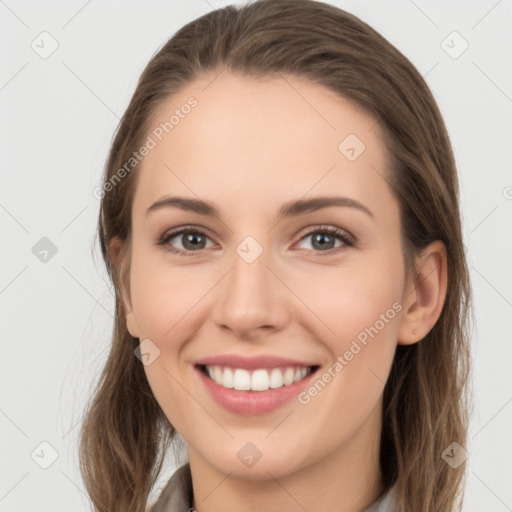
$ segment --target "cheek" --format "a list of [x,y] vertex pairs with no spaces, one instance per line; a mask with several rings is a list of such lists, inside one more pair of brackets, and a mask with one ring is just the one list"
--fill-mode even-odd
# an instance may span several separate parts
[[[309,418],[317,418],[316,428],[322,428],[322,422],[329,421],[335,430],[355,431],[375,406],[381,395],[391,367],[396,345],[398,319],[402,307],[399,301],[401,288],[400,269],[396,266],[387,272],[382,271],[384,267],[377,265],[373,267],[344,269],[324,281],[310,281],[316,285],[309,288],[311,304],[315,304],[319,315],[332,332],[316,329],[318,337],[329,352],[330,359],[312,384],[300,398],[300,403],[312,406],[308,411]],[[320,285],[329,283],[328,293],[321,295]],[[333,411],[350,411],[350,417],[343,414],[333,414]]]
[[385,264],[374,261],[371,264],[322,268],[310,274],[306,280],[296,286],[294,290],[307,306],[308,313],[301,318],[308,323],[307,329],[314,329],[316,334],[330,350],[332,357],[341,354],[350,348],[352,340],[359,339],[364,342],[366,336],[370,340],[369,329],[375,337],[375,326],[380,337],[392,340],[396,332],[397,314],[401,307],[398,301],[401,296],[401,271],[398,265]]
[[201,299],[211,286],[207,280],[202,279],[199,274],[183,269],[174,269],[160,263],[151,262],[140,259],[133,262],[133,268],[131,280],[131,292],[133,308],[142,337],[149,338],[161,344],[166,340],[172,340],[176,331],[181,330],[194,318],[194,311]]
[[186,372],[190,371],[183,359],[183,346],[197,331],[200,325],[198,316],[201,312],[201,298],[211,286],[198,275],[183,269],[172,269],[165,265],[149,264],[134,258],[131,290],[133,307],[139,329],[140,339],[150,339],[158,349],[158,354],[150,364],[144,366],[145,373],[155,398],[171,423],[179,432],[193,431],[194,427],[190,423],[188,414],[183,414],[185,410],[189,411],[192,418],[200,417],[203,412],[191,398],[188,389],[184,384],[190,376]]

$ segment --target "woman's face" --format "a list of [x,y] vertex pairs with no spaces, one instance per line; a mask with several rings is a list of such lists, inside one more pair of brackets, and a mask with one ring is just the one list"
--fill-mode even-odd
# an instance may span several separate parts
[[[240,77],[225,71],[214,79],[214,74],[196,80],[166,102],[153,121],[139,175],[132,209],[133,235],[127,320],[130,333],[141,340],[147,377],[156,398],[168,418],[187,443],[191,462],[247,478],[279,477],[339,456],[356,468],[365,460],[377,460],[382,394],[395,351],[405,285],[400,239],[399,209],[388,184],[385,150],[376,120],[361,109],[319,85],[295,77],[275,78]],[[188,233],[174,234],[159,244],[164,235],[186,229]]]

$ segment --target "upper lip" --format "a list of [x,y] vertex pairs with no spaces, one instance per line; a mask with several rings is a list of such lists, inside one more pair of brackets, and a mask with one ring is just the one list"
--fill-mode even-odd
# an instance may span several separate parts
[[249,369],[268,368],[273,368],[289,366],[300,366],[305,367],[318,366],[314,363],[299,361],[299,360],[272,355],[263,355],[248,357],[227,354],[225,355],[217,355],[200,359],[196,361],[196,365],[221,366],[225,366],[233,368]]

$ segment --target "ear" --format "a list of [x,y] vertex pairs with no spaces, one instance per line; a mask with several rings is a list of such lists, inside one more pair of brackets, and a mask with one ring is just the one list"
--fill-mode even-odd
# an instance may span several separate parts
[[437,239],[424,249],[416,261],[417,272],[415,276],[408,276],[402,302],[404,306],[398,330],[398,344],[409,345],[417,342],[424,338],[436,323],[442,311],[446,297],[447,285],[447,254],[445,244]]
[[139,338],[139,330],[133,310],[130,291],[130,268],[131,256],[127,242],[122,242],[119,238],[115,237],[110,241],[109,250],[110,257],[116,269],[119,280],[121,293],[128,331],[133,338]]

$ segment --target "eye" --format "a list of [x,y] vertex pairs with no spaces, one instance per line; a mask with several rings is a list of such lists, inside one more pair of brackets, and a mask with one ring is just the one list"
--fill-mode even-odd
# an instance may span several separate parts
[[[313,250],[323,254],[320,255],[330,255],[341,251],[349,247],[355,246],[355,241],[353,237],[346,232],[338,228],[331,226],[319,226],[302,237],[301,240],[312,238],[312,242]],[[336,240],[342,242],[336,246]]]
[[[164,234],[157,244],[164,246],[167,251],[180,255],[187,256],[191,256],[193,252],[198,252],[206,248],[205,244],[209,237],[202,230],[188,227],[170,232]],[[170,242],[176,238],[182,245],[183,249],[177,248],[173,248],[174,244]]]
[[[195,228],[185,227],[164,234],[156,244],[164,247],[166,251],[182,256],[193,256],[194,251],[195,253],[207,248],[206,243],[210,239],[203,230]],[[319,226],[302,237],[301,241],[306,239],[312,236],[312,250],[322,255],[329,255],[340,252],[348,247],[353,247],[356,243],[355,239],[345,231],[332,226]],[[174,239],[181,243],[182,247],[176,249]],[[340,242],[336,246],[336,239]]]

